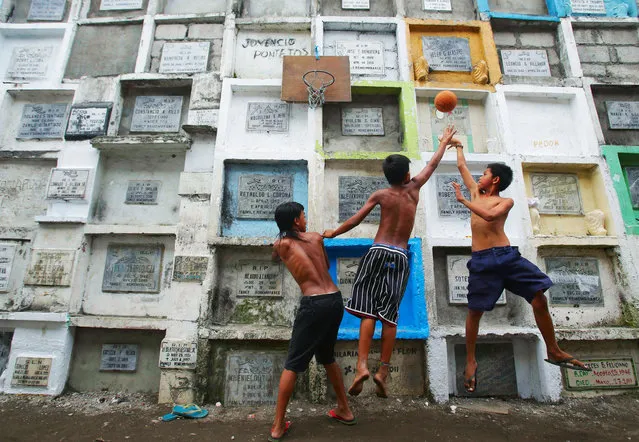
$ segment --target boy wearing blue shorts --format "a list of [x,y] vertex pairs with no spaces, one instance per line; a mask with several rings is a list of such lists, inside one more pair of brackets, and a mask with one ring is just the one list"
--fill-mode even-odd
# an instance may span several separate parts
[[466,321],[466,344],[467,356],[464,387],[469,394],[475,392],[477,387],[477,363],[475,357],[475,350],[480,320],[484,312],[492,310],[504,289],[524,298],[532,306],[536,322],[547,347],[548,363],[572,369],[590,371],[583,363],[560,349],[556,341],[554,328],[544,292],[554,284],[549,277],[536,266],[521,256],[516,246],[512,248],[504,230],[504,224],[514,203],[513,199],[500,197],[499,192],[504,190],[512,183],[513,171],[506,165],[497,163],[489,164],[481,177],[475,182],[467,166],[461,144],[457,144],[457,164],[465,186],[470,190],[471,202],[464,198],[459,183],[452,183],[456,193],[456,199],[471,210],[472,256],[467,265],[469,270],[468,297],[468,313]]

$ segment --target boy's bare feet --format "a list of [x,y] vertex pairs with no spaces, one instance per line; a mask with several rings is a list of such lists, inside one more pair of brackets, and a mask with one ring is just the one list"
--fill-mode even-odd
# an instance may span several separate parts
[[370,376],[370,374],[368,370],[360,372],[356,370],[356,376],[351,386],[348,391],[349,395],[354,396],[359,395],[362,391],[364,382],[368,380]]
[[373,380],[376,385],[376,396],[383,398],[387,398],[388,394],[386,382],[387,374],[383,374],[379,372],[374,375]]
[[464,387],[468,393],[474,393],[476,389],[476,378],[477,366],[478,366],[477,362],[473,360],[474,361],[467,361],[464,377]]

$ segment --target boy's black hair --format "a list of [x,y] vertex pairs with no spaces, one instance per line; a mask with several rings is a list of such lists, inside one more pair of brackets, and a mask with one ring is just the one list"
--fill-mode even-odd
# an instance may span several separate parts
[[387,156],[382,165],[383,171],[390,185],[402,184],[405,177],[409,170],[410,160],[405,156],[397,154]]
[[500,163],[492,163],[487,165],[487,168],[491,170],[493,177],[499,177],[499,191],[503,191],[511,184],[513,177],[513,173],[512,169],[508,166],[504,164]]
[[294,220],[301,216],[304,206],[299,203],[291,201],[290,202],[283,203],[277,206],[274,217],[280,231],[279,238],[288,237],[299,239],[299,235],[297,231],[293,230]]

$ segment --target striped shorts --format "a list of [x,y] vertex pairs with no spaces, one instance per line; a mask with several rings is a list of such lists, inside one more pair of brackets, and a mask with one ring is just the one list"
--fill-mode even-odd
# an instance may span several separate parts
[[398,247],[385,244],[375,243],[364,256],[360,262],[353,286],[352,297],[345,308],[349,313],[362,318],[380,319],[385,323],[393,326],[397,325],[399,307],[407,285],[409,273],[408,251]]

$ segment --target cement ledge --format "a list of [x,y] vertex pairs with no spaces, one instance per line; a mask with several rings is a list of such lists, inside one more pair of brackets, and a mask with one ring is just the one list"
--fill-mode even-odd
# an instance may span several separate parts
[[558,247],[589,247],[604,248],[615,247],[619,245],[618,237],[614,236],[552,236],[537,236],[529,238],[529,244],[537,248]]
[[248,325],[237,325],[221,326],[210,326],[199,330],[199,338],[218,340],[263,340],[286,341],[290,340],[292,328],[284,327],[272,327]]
[[72,326],[88,328],[126,329],[162,330],[166,330],[168,323],[173,321],[163,318],[124,317],[102,316],[70,315],[69,320]]
[[127,235],[131,234],[150,235],[164,235],[175,236],[177,233],[177,225],[132,225],[90,224],[86,224],[84,232],[87,235],[99,235],[120,234]]
[[639,329],[635,328],[617,327],[599,327],[601,328],[578,329],[557,329],[556,332],[557,339],[575,341],[590,341],[613,340],[639,340]]
[[[498,328],[493,327],[489,328],[480,328],[479,333],[479,337],[524,337],[534,339],[541,338],[541,334],[536,327],[519,327],[506,326]],[[436,327],[431,327],[429,339],[436,338],[465,337],[465,328],[462,326],[434,326]]]
[[68,314],[66,313],[33,312],[0,312],[0,320],[34,322],[51,322],[66,323],[68,319]]

